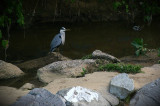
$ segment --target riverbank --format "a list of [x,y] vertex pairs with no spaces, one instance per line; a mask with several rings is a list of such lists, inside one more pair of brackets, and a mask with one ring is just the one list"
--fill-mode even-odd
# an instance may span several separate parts
[[[10,87],[1,86],[0,89],[1,87],[0,93],[2,94],[1,97],[2,99],[4,95],[9,95],[6,93],[10,92],[10,94],[15,93],[16,96],[5,96],[4,100],[5,99],[10,99],[10,102],[7,102],[7,104],[12,104],[17,98],[26,94],[32,89],[35,87],[42,87],[54,94],[58,91],[65,88],[76,86],[81,86],[98,91],[99,92],[102,94],[106,94],[106,87],[108,92],[109,88],[109,84],[111,79],[115,76],[119,74],[120,73],[114,72],[92,72],[94,73],[86,74],[85,77],[75,78],[66,78],[68,77],[62,78],[64,77],[59,76],[59,78],[55,79],[50,83],[46,85],[47,84],[44,85],[43,83],[38,86],[32,82],[26,82],[28,83],[32,83],[32,84],[34,87],[30,89],[30,88],[23,89],[21,88],[22,86],[17,89]],[[146,84],[150,82],[155,80],[160,77],[160,74],[158,74],[160,70],[160,67],[157,60],[159,60],[158,54],[156,50],[152,50],[149,52],[144,56],[137,57],[133,56],[129,56],[121,58],[120,60],[123,62],[133,64],[142,65],[143,68],[141,69],[143,72],[144,73],[130,74],[129,73],[129,77],[133,79],[134,81],[135,90],[137,90],[144,86]],[[27,70],[28,66],[30,66],[35,70],[41,67],[42,64],[43,62],[43,65],[48,64],[54,62],[53,60],[55,60],[51,57],[51,56],[55,57],[56,55],[52,54],[54,55],[49,55],[43,58],[41,58],[29,61],[22,64],[17,64],[17,66],[26,70]],[[67,58],[62,57],[58,59],[65,61],[65,58],[67,61]],[[41,61],[48,58],[48,59],[52,59],[52,61]],[[34,68],[36,67],[34,66],[40,66],[38,67]],[[38,63],[41,64],[41,65],[38,65]],[[37,63],[36,64],[36,65],[33,64]],[[117,100],[115,99],[114,99],[115,101]]]

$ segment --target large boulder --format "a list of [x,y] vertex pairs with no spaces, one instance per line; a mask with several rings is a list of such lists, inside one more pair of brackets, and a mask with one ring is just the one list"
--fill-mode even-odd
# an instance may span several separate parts
[[130,102],[130,106],[160,106],[160,78],[148,84],[141,88],[131,100]]
[[49,64],[55,62],[55,61],[59,61],[64,60],[62,61],[67,60],[71,60],[69,58],[65,57],[61,54],[56,52],[51,52],[53,53],[50,53],[47,55],[46,56],[31,60],[21,63],[17,64],[18,67],[27,72],[30,71],[32,71],[37,70],[37,69]]
[[86,68],[95,63],[95,60],[91,59],[86,59],[84,60],[72,60],[62,61],[54,62],[39,69],[38,68],[37,75],[38,77],[41,82],[48,83],[52,81],[53,81],[54,77],[52,76],[55,76],[55,73],[59,73],[63,75],[66,75],[68,77],[75,77],[82,76],[83,68]]
[[69,88],[58,91],[57,94],[61,96],[65,102],[66,104],[66,106],[110,106],[109,102],[102,96],[101,97],[100,93],[98,93],[92,90],[78,86],[70,88]]
[[26,95],[17,100],[16,102],[11,105],[12,106],[66,106],[65,104],[58,95],[55,95],[46,90],[42,88],[36,88],[32,90]]
[[120,98],[121,99],[125,99],[128,95],[130,93],[134,90],[134,84],[133,80],[128,77],[128,74],[124,73],[123,73],[121,74],[120,74],[116,76],[113,78],[112,79],[110,83],[110,89],[109,89],[111,94],[112,94]]
[[10,63],[5,62],[1,60],[0,61],[0,79],[5,79],[17,77],[24,75],[24,72],[22,71],[16,66]]
[[103,52],[99,50],[95,50],[92,54],[92,58],[99,59],[105,59],[114,63],[117,63],[121,61],[117,58],[109,54]]

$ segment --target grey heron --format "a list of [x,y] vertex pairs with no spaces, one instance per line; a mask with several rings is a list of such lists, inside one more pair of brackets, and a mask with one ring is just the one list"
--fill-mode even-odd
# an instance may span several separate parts
[[63,27],[60,29],[60,33],[56,35],[55,36],[52,41],[50,46],[51,46],[50,52],[56,51],[54,50],[60,46],[60,45],[64,45],[65,41],[65,31],[69,31],[70,30]]

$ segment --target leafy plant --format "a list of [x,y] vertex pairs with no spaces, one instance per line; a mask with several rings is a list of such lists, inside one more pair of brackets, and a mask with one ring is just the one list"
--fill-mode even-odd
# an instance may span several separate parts
[[85,76],[86,73],[87,75],[88,71],[84,68],[82,68],[83,72],[80,73],[82,74],[80,75]]
[[9,41],[7,40],[2,40],[2,45],[6,50],[8,47]]
[[88,54],[90,55],[83,56],[82,59],[82,60],[87,59],[91,59],[92,58],[92,54]]
[[113,7],[115,11],[116,10],[117,12],[118,7],[120,7],[122,5],[121,2],[117,1],[113,3]]
[[[0,3],[2,6],[0,10],[1,15],[0,16],[0,39],[2,43],[1,44],[3,47],[5,51],[5,61],[6,59],[6,51],[9,46],[9,41],[10,35],[9,31],[10,33],[11,24],[16,22],[19,24],[17,25],[23,26],[24,24],[24,18],[22,8],[22,1],[20,0],[1,0]],[[7,31],[6,35],[5,33],[4,35],[1,30],[4,30],[4,32]]]
[[98,70],[103,71],[105,70],[110,71],[114,71],[122,73],[140,73],[141,71],[141,66],[137,65],[125,64],[120,63],[116,64],[110,63],[105,65],[99,66]]
[[143,39],[142,38],[140,39],[139,38],[135,39],[132,43],[131,41],[131,45],[133,45],[136,49],[135,54],[137,55],[135,56],[144,55],[146,53],[147,49],[148,48],[143,47],[147,45],[143,43]]

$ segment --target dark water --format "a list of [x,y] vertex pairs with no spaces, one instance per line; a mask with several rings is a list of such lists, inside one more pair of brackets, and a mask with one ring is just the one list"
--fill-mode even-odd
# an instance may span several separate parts
[[[65,45],[60,48],[60,51],[63,55],[73,59],[81,58],[81,57],[91,53],[95,50],[98,49],[103,51],[104,52],[109,53],[117,57],[121,57],[129,55],[131,55],[134,53],[134,49],[131,45],[131,42],[136,38],[143,38],[145,43],[147,44],[146,48],[160,48],[160,23],[158,22],[153,22],[150,27],[146,26],[140,31],[138,32],[132,30],[132,26],[127,24],[128,23],[120,22],[111,22],[109,23],[83,23],[73,24],[61,23],[55,24],[57,23],[43,24],[35,25],[28,29],[25,29],[25,35],[23,30],[15,30],[11,31],[10,46],[7,52],[8,56],[7,60],[10,62],[14,63],[21,62],[44,56],[49,53],[50,47],[50,43],[54,36],[58,33],[59,33],[59,29],[63,26],[67,28],[70,28],[72,30],[70,32],[66,32],[66,40]],[[35,77],[36,73],[32,74],[29,74],[22,78],[15,79],[12,81],[9,80],[5,81],[0,81],[0,85],[4,85],[18,87],[22,86],[24,83],[36,81]]]
[[8,50],[8,60],[17,61],[23,61],[44,56],[49,52],[50,48],[50,43],[54,36],[58,33],[59,33],[59,29],[63,26],[67,28],[70,28],[71,30],[70,32],[66,32],[66,38],[65,45],[60,48],[60,51],[63,55],[73,59],[80,58],[86,55],[91,53],[96,49],[98,49],[111,54],[117,57],[120,57],[133,54],[134,53],[134,49],[131,45],[130,43],[132,42],[134,38],[144,38],[144,43],[148,44],[147,45],[147,48],[159,48],[160,46],[160,24],[156,22],[151,25],[150,27],[146,26],[142,29],[142,31],[137,32],[132,30],[132,27],[126,23],[122,22],[112,22],[108,23],[90,23],[68,24],[64,23],[58,24],[43,24],[37,25],[25,30],[25,36],[23,30],[19,31],[16,30],[11,32],[10,46]]

